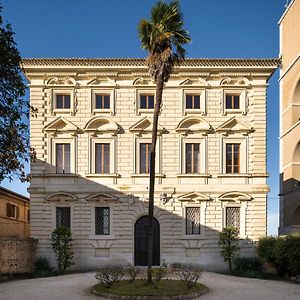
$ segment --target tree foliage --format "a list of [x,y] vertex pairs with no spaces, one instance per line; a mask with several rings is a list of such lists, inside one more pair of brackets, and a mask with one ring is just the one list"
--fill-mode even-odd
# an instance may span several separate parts
[[5,24],[2,17],[2,6],[0,6],[0,182],[5,178],[11,179],[17,175],[22,181],[29,180],[24,171],[24,163],[28,161],[30,156],[28,119],[30,112],[30,107],[28,103],[24,98],[26,87],[22,78],[20,65],[21,63],[21,57],[14,39],[14,33],[10,24]]

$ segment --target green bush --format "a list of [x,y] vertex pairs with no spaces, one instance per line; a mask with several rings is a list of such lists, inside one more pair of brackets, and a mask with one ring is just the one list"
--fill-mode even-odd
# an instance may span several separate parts
[[154,283],[155,287],[157,288],[159,283],[167,274],[167,269],[164,267],[157,267],[152,269],[152,276]]
[[259,257],[265,261],[272,263],[275,263],[276,261],[276,257],[274,249],[275,249],[277,238],[272,236],[268,236],[270,237],[266,237],[260,238],[258,243],[257,250]]
[[239,252],[240,248],[238,245],[238,240],[239,242],[238,235],[238,228],[229,226],[223,228],[222,232],[219,233],[219,239],[218,244],[222,247],[221,254],[223,257],[225,262],[228,262],[230,272],[231,274],[233,270],[232,265],[233,267],[233,261],[237,256]]
[[52,275],[52,269],[50,266],[48,259],[44,257],[38,257],[34,263],[33,274],[34,277],[47,277]]
[[105,287],[105,288],[109,288],[111,287],[113,283],[118,282],[121,280],[124,275],[125,271],[123,266],[117,265],[108,265],[100,268],[96,273],[95,277],[101,285]]
[[73,260],[72,243],[72,237],[70,229],[66,227],[58,227],[53,231],[51,241],[52,239],[52,246],[56,256],[59,272],[64,273],[68,267],[69,267],[74,264],[72,260]]
[[233,260],[233,274],[238,276],[254,278],[261,278],[263,277],[262,268],[262,261],[259,259],[255,257],[238,257]]
[[181,281],[183,281],[188,289],[192,288],[197,282],[197,281],[201,275],[202,271],[202,270],[199,265],[187,264],[179,263],[175,263],[171,265],[171,267],[176,277]]
[[131,283],[135,281],[137,277],[137,275],[140,273],[140,269],[134,266],[128,266],[125,271],[125,272],[129,278],[129,283]]

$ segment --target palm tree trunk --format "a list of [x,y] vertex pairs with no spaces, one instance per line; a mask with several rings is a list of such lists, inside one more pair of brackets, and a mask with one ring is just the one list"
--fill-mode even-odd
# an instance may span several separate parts
[[150,181],[149,194],[148,223],[148,273],[147,279],[148,283],[152,283],[152,276],[153,254],[153,222],[154,200],[155,173],[155,162],[157,134],[158,120],[159,113],[161,105],[162,99],[163,86],[164,84],[162,75],[159,75],[156,81],[156,98],[153,117],[152,140],[150,158]]

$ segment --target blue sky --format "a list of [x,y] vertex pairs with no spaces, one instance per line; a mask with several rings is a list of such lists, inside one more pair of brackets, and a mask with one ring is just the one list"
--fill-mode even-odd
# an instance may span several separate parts
[[[27,57],[143,57],[147,54],[141,50],[137,32],[137,25],[140,19],[148,17],[150,9],[156,1],[152,0],[112,0],[108,1],[100,0],[53,0],[49,1],[35,0],[1,0],[4,19],[11,23],[15,32],[15,39],[22,56]],[[181,4],[185,22],[185,27],[191,34],[192,42],[187,48],[187,57],[205,57],[216,58],[237,57],[254,58],[279,57],[279,35],[278,22],[284,10],[285,0],[181,0]],[[277,234],[278,220],[278,170],[279,160],[278,156],[279,100],[278,71],[272,77],[268,91],[268,166],[270,191],[268,203],[268,234]],[[27,184],[21,184],[16,180],[12,182],[4,181],[2,185],[17,192],[27,195]]]

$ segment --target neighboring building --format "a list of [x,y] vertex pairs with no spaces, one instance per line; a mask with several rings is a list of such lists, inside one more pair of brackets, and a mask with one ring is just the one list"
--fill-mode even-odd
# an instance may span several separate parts
[[[95,268],[101,264],[110,262],[143,265],[147,264],[146,230],[149,176],[149,145],[151,141],[152,120],[155,86],[149,75],[144,59],[23,59],[23,67],[30,84],[31,104],[39,110],[38,118],[31,118],[31,145],[36,150],[37,160],[31,164],[32,181],[29,189],[31,202],[31,232],[33,237],[39,240],[39,254],[54,258],[50,241],[51,233],[57,226],[63,225],[70,228],[74,237],[75,268]],[[266,97],[267,81],[278,66],[278,59],[188,59],[175,69],[163,92],[163,103],[159,119],[156,168],[154,261],[156,265],[180,261],[200,264],[208,268],[221,269],[223,263],[217,243],[218,233],[226,224],[239,227],[243,254],[253,254],[253,241],[266,234],[266,201],[268,192],[266,162]]]
[[280,27],[280,52],[282,56],[282,65],[280,73],[280,221],[279,234],[283,234],[289,232],[300,231],[300,0],[293,0],[288,6],[279,23]]
[[7,237],[16,237],[21,239],[25,239],[30,237],[30,207],[29,198],[6,189],[0,186],[0,238]]

